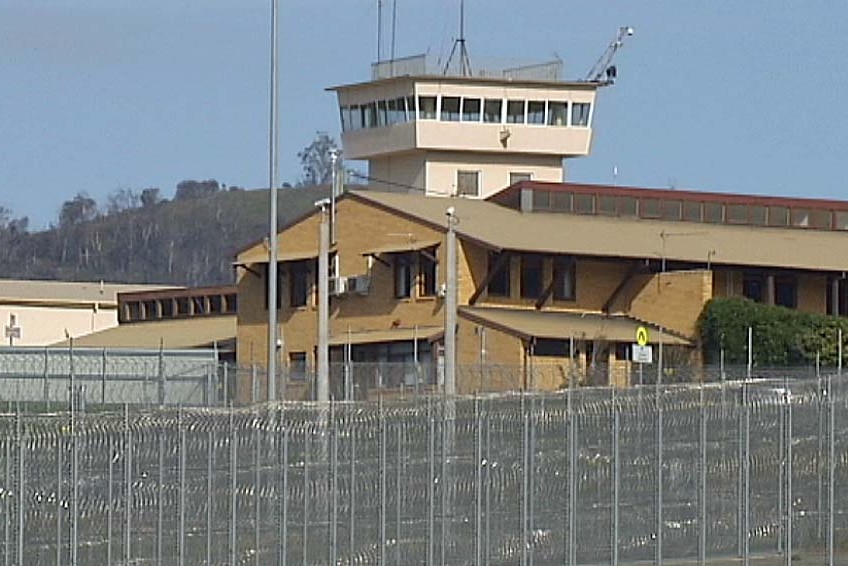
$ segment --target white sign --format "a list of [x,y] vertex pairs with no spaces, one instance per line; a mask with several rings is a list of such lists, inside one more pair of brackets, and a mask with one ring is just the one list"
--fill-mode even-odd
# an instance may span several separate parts
[[652,347],[649,345],[642,346],[637,344],[633,344],[631,351],[632,355],[631,357],[632,361],[637,363],[644,364],[648,364],[652,363]]
[[20,339],[22,334],[22,329],[18,326],[5,326],[5,337],[8,338]]

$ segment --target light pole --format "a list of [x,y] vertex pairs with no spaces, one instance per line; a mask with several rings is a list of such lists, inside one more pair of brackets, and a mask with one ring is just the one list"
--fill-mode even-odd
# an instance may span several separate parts
[[444,375],[444,393],[448,396],[456,395],[456,335],[457,313],[457,244],[455,226],[458,220],[455,213],[455,209],[452,205],[446,210],[448,228],[446,242],[446,289],[444,306],[445,310],[444,359],[445,366]]
[[270,67],[269,123],[269,191],[270,195],[269,210],[269,260],[267,273],[268,281],[268,347],[267,370],[267,390],[268,400],[276,400],[277,396],[276,386],[277,336],[277,298],[278,294],[277,281],[278,258],[277,225],[277,151],[278,134],[277,121],[277,77],[278,73],[277,54],[277,22],[278,0],[271,0]]

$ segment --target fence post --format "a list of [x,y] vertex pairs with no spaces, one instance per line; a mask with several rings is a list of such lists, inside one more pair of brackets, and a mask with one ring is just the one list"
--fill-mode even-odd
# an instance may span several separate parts
[[252,439],[254,478],[253,494],[254,528],[254,564],[258,566],[260,559],[260,524],[262,516],[261,511],[261,464],[259,419],[259,411],[257,407],[254,407],[254,424],[252,428]]
[[102,349],[101,368],[101,405],[105,405],[106,401],[107,373],[106,371],[107,365],[107,353],[105,348]]
[[206,480],[207,496],[207,504],[206,555],[206,564],[213,564],[212,555],[213,517],[213,477],[214,439],[215,429],[211,426],[207,432],[207,466],[206,470],[207,476]]
[[387,496],[386,487],[387,460],[386,449],[386,426],[384,409],[382,395],[381,395],[378,403],[380,429],[379,444],[379,455],[380,517],[379,529],[380,547],[380,565],[386,565],[386,546],[387,542],[386,531]]
[[750,419],[751,407],[749,397],[748,384],[743,384],[744,412],[744,487],[743,542],[743,565],[748,566],[750,555],[750,463],[751,459],[750,448]]
[[178,415],[179,451],[179,535],[178,544],[179,566],[185,565],[186,551],[186,450],[187,446],[186,437],[186,430],[183,421],[183,411],[180,407]]
[[708,415],[706,410],[704,384],[702,382],[699,387],[699,471],[699,510],[700,514],[699,521],[699,565],[704,566],[706,563],[707,523],[707,443],[708,439],[707,432],[707,423]]
[[475,482],[475,566],[481,566],[482,560],[482,550],[483,546],[482,535],[482,476],[484,464],[482,453],[482,432],[480,408],[480,398],[475,394],[474,403],[475,429],[475,469],[476,469]]
[[251,366],[251,401],[254,405],[257,401],[258,397],[257,367],[254,362]]
[[[568,566],[576,566],[577,549],[576,528],[577,484],[576,480],[577,456],[577,446],[576,421],[573,404],[574,380],[574,370],[572,366],[569,376],[570,381],[567,393],[568,433],[569,462],[568,473],[568,498],[569,502],[568,517]],[[572,338],[570,343],[572,361],[574,351]]]
[[350,482],[349,523],[349,555],[352,557],[355,553],[355,544],[356,526],[355,524],[356,512],[356,438],[355,421],[352,419],[353,411],[350,411],[348,421],[350,440],[349,466]]
[[108,449],[109,453],[108,470],[108,492],[107,497],[108,501],[107,512],[107,531],[106,535],[107,541],[107,555],[106,564],[113,565],[113,520],[114,498],[114,491],[113,484],[114,482],[115,438],[110,430],[108,438]]
[[793,544],[793,451],[792,443],[793,435],[793,403],[790,391],[787,388],[786,397],[786,448],[785,448],[787,467],[786,478],[786,507],[787,511],[786,520],[786,543],[785,548],[786,562],[787,566],[791,566],[792,562]]
[[160,408],[164,407],[166,396],[166,388],[164,362],[164,341],[160,337],[160,345],[158,359],[158,379],[159,383],[158,400]]
[[429,463],[428,484],[428,539],[427,562],[427,566],[434,566],[435,562],[434,544],[435,524],[435,436],[435,417],[433,413],[432,398],[428,396],[427,400],[429,428],[428,443],[428,459]]
[[124,564],[131,564],[131,524],[132,502],[132,434],[129,423],[129,414],[128,405],[124,404],[124,428],[125,432],[124,445],[124,460],[125,506],[124,545]]
[[[63,454],[64,442],[62,435],[57,436],[56,473],[57,473],[56,504],[56,566],[62,565],[62,550],[63,552],[62,537],[63,528],[62,521],[62,513],[64,512],[62,483],[64,462]],[[9,524],[8,520],[5,524]]]
[[521,566],[526,566],[528,562],[529,539],[528,530],[528,492],[529,442],[529,412],[525,406],[526,398],[526,393],[522,389],[521,396],[522,438],[522,478],[521,509],[520,513],[522,530],[521,535]]
[[620,424],[620,416],[615,385],[611,389],[611,406],[613,427],[612,428],[612,519],[611,540],[612,566],[618,566],[619,556],[619,509],[620,497],[619,493],[620,481],[620,462],[619,458]]
[[[3,523],[4,537],[3,551],[4,561],[4,566],[9,566],[11,563],[10,550],[12,546],[11,539],[11,526],[13,522],[10,498],[4,493],[2,498],[4,519]],[[10,487],[12,483],[11,456],[11,439],[7,436],[3,442],[4,448],[5,485]]]
[[230,566],[236,566],[237,550],[236,546],[237,542],[237,464],[236,460],[237,456],[237,435],[234,418],[234,412],[231,406],[229,413],[229,444],[230,492],[230,521],[229,530]]
[[279,534],[278,538],[279,542],[279,555],[278,566],[286,566],[288,548],[287,544],[288,494],[288,471],[289,429],[286,420],[285,408],[280,408],[280,422],[282,438],[282,462],[280,474],[280,515]]
[[663,448],[664,450],[663,427],[662,378],[661,363],[655,388],[655,399],[656,421],[657,430],[656,435],[657,440],[656,455],[656,564],[663,564],[663,532],[664,528],[663,507]]

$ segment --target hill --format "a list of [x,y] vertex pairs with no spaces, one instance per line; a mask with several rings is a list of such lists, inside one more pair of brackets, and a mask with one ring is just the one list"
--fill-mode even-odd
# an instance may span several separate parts
[[[176,200],[126,210],[67,225],[61,225],[44,231],[0,234],[0,277],[6,278],[155,283],[194,286],[229,284],[235,280],[231,264],[236,250],[267,235],[268,189],[221,191],[201,198]],[[279,189],[278,194],[279,225],[283,225],[313,209],[315,202],[330,195],[327,185],[301,188]]]

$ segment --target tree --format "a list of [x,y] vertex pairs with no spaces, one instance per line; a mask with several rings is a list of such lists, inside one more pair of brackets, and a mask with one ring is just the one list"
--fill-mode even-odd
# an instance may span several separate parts
[[126,210],[137,208],[140,203],[140,195],[131,189],[125,188],[121,188],[113,191],[107,196],[107,214],[116,214]]
[[141,206],[144,208],[148,208],[154,206],[162,201],[161,192],[159,188],[151,187],[150,188],[146,188],[141,191],[140,198]]
[[332,178],[332,152],[338,151],[338,147],[334,139],[325,132],[317,132],[315,138],[311,144],[298,153],[302,168],[303,176],[299,182],[299,186],[326,184],[330,183]]
[[211,196],[220,190],[219,183],[213,179],[201,181],[189,180],[181,181],[177,186],[174,201],[184,200],[199,199]]
[[96,201],[90,197],[86,192],[80,192],[72,199],[64,202],[61,208],[59,216],[59,223],[60,227],[64,227],[69,226],[94,219],[98,213],[98,209]]

